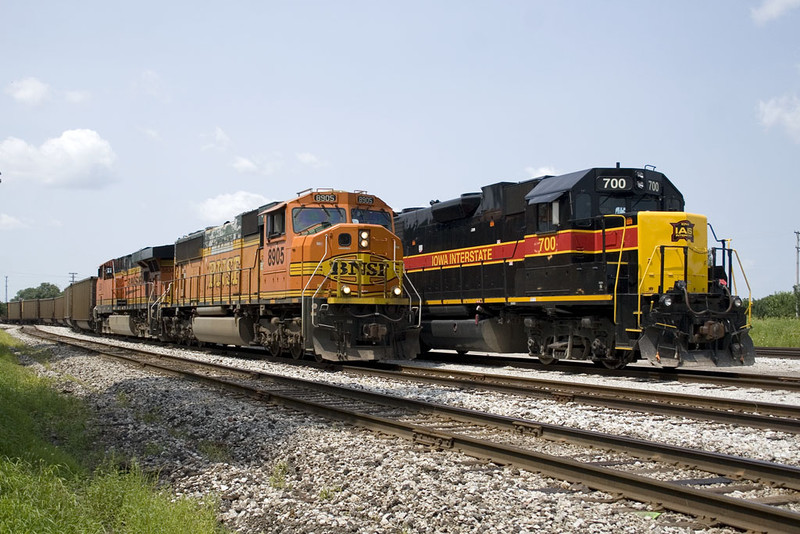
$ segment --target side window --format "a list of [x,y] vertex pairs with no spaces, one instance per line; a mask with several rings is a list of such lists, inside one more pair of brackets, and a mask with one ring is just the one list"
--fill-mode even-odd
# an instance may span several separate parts
[[574,219],[582,224],[587,226],[591,224],[592,212],[592,196],[588,193],[578,193],[575,197],[573,208],[574,210]]
[[548,203],[542,203],[537,205],[537,225],[536,229],[537,233],[556,231],[558,226],[560,223],[560,209],[559,200]]
[[267,214],[267,237],[270,238],[278,237],[285,234],[285,208],[278,211]]

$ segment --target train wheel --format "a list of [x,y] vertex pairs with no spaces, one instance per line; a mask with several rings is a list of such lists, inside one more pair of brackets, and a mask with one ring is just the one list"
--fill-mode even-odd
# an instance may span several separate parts
[[630,361],[624,357],[624,353],[621,351],[611,351],[607,358],[593,360],[593,363],[599,367],[610,369],[623,369]]
[[279,357],[282,353],[282,351],[279,340],[275,338],[275,340],[269,342],[267,346],[269,352],[271,356],[275,357]]
[[558,358],[556,358],[550,355],[545,355],[539,354],[541,355],[537,355],[537,357],[542,364],[545,365],[550,365],[555,363],[558,362]]
[[292,344],[290,348],[290,354],[293,359],[298,360],[302,358],[304,354],[304,349],[301,341]]

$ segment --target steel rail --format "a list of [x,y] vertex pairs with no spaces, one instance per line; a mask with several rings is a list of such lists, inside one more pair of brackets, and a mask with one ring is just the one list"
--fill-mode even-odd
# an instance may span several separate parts
[[[624,495],[635,500],[656,503],[666,508],[691,515],[705,517],[740,528],[773,532],[796,532],[800,519],[800,514],[766,505],[702,491],[670,482],[665,482],[555,456],[424,427],[302,399],[270,390],[174,367],[121,354],[121,350],[93,349],[82,343],[74,343],[82,348],[129,361],[138,365],[216,385],[253,398],[309,412],[431,446],[457,450],[472,456],[510,464],[555,478],[581,483],[597,490]],[[140,351],[155,359],[168,359],[245,375],[249,377],[269,378],[301,387],[340,392],[347,389],[348,398],[371,399],[382,399],[379,404],[397,405],[408,408],[410,400],[298,379],[172,356],[156,355],[149,351]],[[451,414],[471,411],[436,405],[432,409],[437,412],[441,410]],[[481,417],[504,418],[479,412]],[[521,420],[529,427],[531,422],[518,419],[517,426]],[[426,404],[414,400],[417,405]],[[130,353],[134,349],[123,349]]]
[[492,390],[510,394],[552,399],[564,402],[576,402],[625,410],[695,418],[800,434],[800,406],[788,405],[655,391],[630,388],[574,383],[525,377],[508,377],[499,375],[442,369],[434,369],[403,365],[395,366],[401,370],[378,369],[353,366],[343,366],[343,370],[350,373],[449,385],[464,388]]
[[772,358],[795,359],[800,359],[800,348],[794,347],[755,347],[756,355],[763,358]]
[[623,369],[605,369],[593,366],[586,362],[566,361],[545,365],[532,357],[498,356],[483,356],[476,354],[457,355],[448,353],[432,352],[422,360],[459,364],[473,364],[493,366],[506,365],[523,368],[573,374],[581,374],[654,380],[663,382],[672,381],[682,383],[703,383],[736,387],[750,387],[768,390],[783,390],[800,392],[800,376],[787,376],[744,373],[736,370],[726,371],[694,369],[690,368],[662,369],[635,367],[627,367]]

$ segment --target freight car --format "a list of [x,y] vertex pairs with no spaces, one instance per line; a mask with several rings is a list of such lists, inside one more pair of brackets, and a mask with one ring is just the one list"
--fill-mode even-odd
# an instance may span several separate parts
[[99,332],[152,338],[181,343],[209,343],[265,346],[273,355],[287,352],[297,359],[309,353],[319,360],[413,359],[419,351],[419,298],[405,282],[401,242],[393,232],[392,210],[380,198],[362,191],[350,192],[327,190],[306,190],[293,200],[273,203],[242,214],[224,224],[195,232],[170,245],[151,247],[104,263],[99,270],[93,319]]
[[97,277],[92,276],[70,284],[64,291],[64,310],[63,317],[60,321],[76,330],[89,331],[95,331],[97,327],[95,319],[96,289]]
[[620,368],[641,358],[659,367],[753,365],[754,349],[749,333],[749,310],[735,293],[734,262],[739,256],[723,240],[720,246],[709,246],[706,216],[684,212],[684,197],[665,175],[652,169],[619,168],[595,168],[558,176],[547,176],[516,183],[502,182],[482,187],[481,192],[464,194],[454,200],[432,202],[430,207],[406,209],[395,217],[397,232],[403,242],[406,270],[423,299],[422,347],[462,351],[476,350],[505,353],[526,352],[547,364],[562,359],[590,360],[608,368]]

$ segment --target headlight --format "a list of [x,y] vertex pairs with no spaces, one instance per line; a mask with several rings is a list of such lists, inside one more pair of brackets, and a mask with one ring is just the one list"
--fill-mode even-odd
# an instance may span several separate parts
[[343,287],[342,285],[341,292],[345,295],[350,295],[351,293],[351,289],[349,286],[345,285]]
[[660,300],[660,304],[665,307],[671,307],[673,303],[673,298],[669,295],[663,295]]
[[359,233],[359,244],[360,248],[365,249],[369,248],[370,242],[370,230],[361,230]]
[[397,297],[401,296],[402,292],[402,289],[398,286],[396,287],[394,287],[392,291],[395,296]]
[[739,297],[735,297],[733,302],[735,307],[742,307],[743,303],[742,299]]

